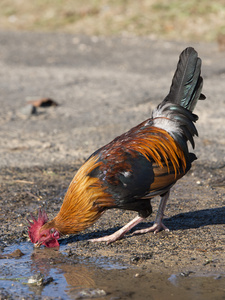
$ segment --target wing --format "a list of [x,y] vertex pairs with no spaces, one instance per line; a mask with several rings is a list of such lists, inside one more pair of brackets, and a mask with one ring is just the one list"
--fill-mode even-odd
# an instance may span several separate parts
[[[115,204],[114,207],[137,211],[143,216],[148,216],[151,212],[151,208],[149,199],[156,195],[160,195],[164,193],[181,177],[185,174],[185,167],[182,161],[182,152],[175,143],[171,136],[166,132],[160,129],[149,126],[151,125],[146,126],[146,121],[119,137],[107,145],[96,151],[93,155],[98,157],[99,165],[91,172],[90,176],[98,177],[109,194],[111,194]],[[171,149],[170,143],[172,143],[173,148]]]
[[146,217],[152,212],[151,205],[149,199],[157,195],[161,195],[170,189],[171,187],[183,174],[176,176],[174,171],[172,171],[172,164],[169,172],[166,164],[162,167],[153,162],[153,163],[140,154],[134,158],[130,154],[125,152],[123,161],[115,160],[113,165],[109,168],[108,163],[104,164],[104,162],[94,170],[92,171],[91,176],[99,178],[103,186],[112,197],[114,201],[114,208],[119,208],[137,211],[141,216]]

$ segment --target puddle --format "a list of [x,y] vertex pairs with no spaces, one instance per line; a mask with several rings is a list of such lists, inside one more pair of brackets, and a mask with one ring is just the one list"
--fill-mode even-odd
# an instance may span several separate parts
[[[17,258],[4,258],[0,259],[0,299],[10,298],[15,299],[22,296],[25,299],[88,299],[92,298],[113,300],[118,299],[165,299],[169,300],[175,298],[184,300],[187,299],[225,299],[225,277],[221,276],[217,277],[209,276],[198,276],[194,273],[168,274],[164,274],[154,273],[147,269],[129,265],[125,265],[110,257],[96,257],[92,255],[91,257],[70,256],[66,251],[66,246],[60,247],[60,251],[45,248],[34,250],[32,243],[24,243],[19,245],[14,245],[6,248],[1,256],[6,256],[18,249],[25,255]],[[32,275],[41,275],[44,281],[42,285],[32,284],[27,284]]]

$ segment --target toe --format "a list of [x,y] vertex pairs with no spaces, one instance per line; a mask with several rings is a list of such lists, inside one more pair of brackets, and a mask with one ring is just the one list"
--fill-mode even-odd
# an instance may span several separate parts
[[142,234],[150,232],[154,232],[152,233],[157,234],[159,231],[164,230],[168,232],[169,230],[162,222],[160,223],[154,223],[153,226],[143,229],[134,231],[133,234],[134,235],[138,234]]

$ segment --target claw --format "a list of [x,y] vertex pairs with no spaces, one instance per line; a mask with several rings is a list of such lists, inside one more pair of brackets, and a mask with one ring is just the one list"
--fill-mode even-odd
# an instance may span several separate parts
[[169,232],[169,229],[161,222],[159,223],[154,223],[153,226],[143,229],[137,230],[132,233],[132,235],[140,234],[144,234],[150,232],[154,232],[152,233],[157,234],[159,231],[164,230],[167,232]]

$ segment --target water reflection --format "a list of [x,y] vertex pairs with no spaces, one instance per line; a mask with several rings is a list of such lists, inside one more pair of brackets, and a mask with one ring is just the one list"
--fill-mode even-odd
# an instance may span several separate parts
[[[24,243],[23,245],[15,245],[5,248],[3,255],[10,253],[19,248],[26,255],[16,258],[0,259],[0,293],[2,288],[13,296],[18,295],[24,297],[39,295],[46,297],[68,299],[74,299],[80,290],[91,288],[105,290],[108,294],[104,299],[116,298],[123,299],[144,299],[165,300],[180,299],[185,300],[193,299],[200,300],[223,299],[225,294],[225,278],[223,274],[217,277],[197,276],[197,274],[188,272],[175,274],[163,273],[154,273],[148,268],[142,269],[129,266],[126,270],[123,270],[121,265],[117,262],[117,266],[111,257],[97,257],[93,256],[86,258],[74,255],[70,256],[61,252],[63,251],[62,247],[58,250],[44,248],[34,250],[32,246]],[[29,276],[42,273],[46,278],[53,277],[54,281],[45,286],[31,286],[26,284]]]
[[57,270],[56,274],[62,274],[66,281],[66,285],[64,287],[65,292],[69,294],[73,293],[79,290],[90,288],[95,288],[96,286],[95,279],[94,281],[95,273],[93,267],[88,267],[80,263],[78,258],[72,259],[68,261],[67,257],[57,250],[52,249],[48,249],[39,249],[35,250],[31,256],[31,271],[34,275],[34,273],[41,273],[47,277],[53,273],[51,272],[53,268]]

